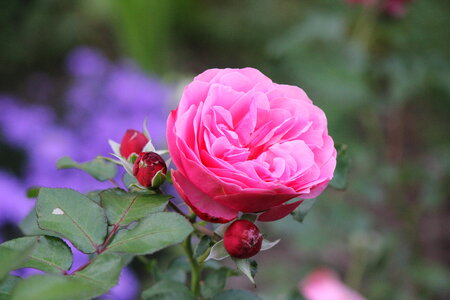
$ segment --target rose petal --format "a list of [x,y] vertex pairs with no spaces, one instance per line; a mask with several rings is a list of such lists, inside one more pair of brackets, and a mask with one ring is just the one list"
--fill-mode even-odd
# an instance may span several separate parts
[[278,220],[285,217],[298,207],[303,201],[304,200],[300,200],[289,204],[285,204],[273,207],[268,210],[259,216],[257,220],[263,222],[270,222]]
[[172,171],[172,178],[176,189],[184,200],[199,217],[210,222],[219,223],[225,223],[229,222],[237,217],[238,211],[229,208],[214,200],[193,185],[178,171]]

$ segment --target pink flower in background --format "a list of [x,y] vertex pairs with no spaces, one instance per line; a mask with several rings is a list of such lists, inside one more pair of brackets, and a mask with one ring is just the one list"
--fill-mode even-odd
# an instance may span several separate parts
[[307,276],[299,285],[299,289],[303,296],[308,300],[365,300],[365,298],[350,288],[340,281],[336,274],[332,271],[328,269],[318,269]]
[[299,205],[300,201],[288,204],[283,204],[294,197],[313,198],[318,196],[326,187],[333,176],[336,163],[336,153],[332,138],[328,135],[327,122],[324,112],[312,103],[304,91],[298,87],[274,83],[258,70],[251,68],[242,69],[211,69],[197,76],[185,89],[178,108],[170,114],[167,124],[167,137],[170,153],[177,170],[172,173],[174,184],[181,196],[199,217],[210,222],[225,223],[235,219],[239,212],[265,212],[259,217],[259,221],[274,221],[287,215]]

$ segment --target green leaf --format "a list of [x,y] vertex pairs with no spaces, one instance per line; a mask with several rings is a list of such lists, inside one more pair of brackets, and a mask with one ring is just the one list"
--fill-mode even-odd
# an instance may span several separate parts
[[71,189],[59,189],[42,188],[39,194],[36,209],[39,227],[45,230],[50,230],[58,233],[70,240],[78,249],[85,253],[92,253],[97,251],[99,245],[103,243],[107,230],[107,224],[105,215],[103,209],[94,202],[85,196]]
[[348,174],[351,164],[351,159],[348,153],[348,146],[344,144],[336,144],[335,147],[337,151],[337,162],[336,167],[333,178],[330,182],[329,185],[334,188],[340,190],[345,190],[348,184]]
[[28,215],[22,221],[19,225],[19,227],[23,234],[29,236],[45,235],[59,237],[56,233],[51,231],[43,230],[38,226],[37,217],[35,209],[32,209]]
[[11,298],[11,293],[16,284],[21,280],[21,278],[14,276],[10,276],[9,274],[0,284],[0,300],[7,300]]
[[103,294],[103,292],[90,282],[69,276],[67,276],[48,274],[50,275],[39,275],[30,277],[19,282],[13,290],[11,300],[22,300],[26,299],[39,300],[65,300],[69,299],[74,300],[86,300]]
[[24,237],[11,240],[0,245],[0,249],[9,249],[12,251],[19,251],[27,247],[27,245],[34,244],[33,250],[29,253],[24,261],[15,268],[24,268],[26,267],[38,269],[50,273],[60,273],[69,269],[72,264],[72,252],[65,242],[58,238],[45,236],[40,236],[38,237]]
[[211,300],[261,300],[261,298],[257,296],[257,295],[245,290],[226,290],[214,296]]
[[105,209],[108,220],[110,224],[119,224],[124,225],[136,221],[153,213],[160,212],[164,210],[170,197],[172,196],[159,194],[148,194],[133,192],[135,193],[128,193],[121,189],[116,188],[103,191],[100,195],[102,205]]
[[313,199],[304,199],[302,203],[300,205],[295,211],[291,213],[294,219],[299,222],[303,222],[306,216],[314,205],[314,204],[316,200],[315,198]]
[[98,255],[90,265],[86,268],[81,271],[76,272],[72,277],[83,279],[89,281],[97,287],[101,289],[104,293],[116,285],[122,269],[123,265],[123,261],[121,256],[117,254],[103,253],[105,254]]
[[202,296],[209,299],[210,298],[214,295],[222,291],[225,287],[227,280],[228,276],[230,276],[230,270],[227,268],[219,268],[221,269],[214,270],[208,273],[202,286]]
[[39,194],[40,187],[32,187],[27,189],[26,194],[27,198],[37,198],[38,196],[38,192]]
[[71,276],[51,275],[43,275],[33,276],[19,282],[13,291],[12,300],[22,300],[26,299],[39,300],[66,300],[91,299],[101,295],[109,291],[112,287],[116,285],[123,265],[121,256],[112,254],[103,254],[96,257],[92,264],[83,270],[78,272]]
[[191,224],[183,217],[176,213],[163,212],[152,214],[146,218],[140,220],[136,227],[132,229],[119,231],[119,232],[113,239],[110,245],[108,246],[107,251],[123,252],[133,254],[150,254],[167,247],[182,242],[193,230]]
[[165,280],[158,282],[146,290],[142,294],[142,299],[147,300],[194,300],[195,298],[184,284],[180,283],[181,282]]
[[211,259],[218,260],[222,260],[228,257],[229,255],[224,246],[224,244],[223,240],[221,240],[215,244],[214,245],[211,249],[211,250],[208,256],[205,260],[206,261],[210,260]]
[[99,194],[104,190],[96,190],[86,193],[85,196],[87,197],[91,200],[99,205],[100,205],[101,201],[100,195]]
[[199,257],[206,252],[207,249],[209,248],[212,241],[211,237],[204,235],[200,240],[195,249],[194,254],[194,258],[198,258]]
[[74,168],[82,170],[86,172],[92,176],[96,179],[100,181],[105,181],[114,178],[117,172],[117,169],[115,165],[106,161],[102,158],[98,157],[93,160],[83,163],[78,163],[74,161],[69,157],[64,157],[59,159],[57,163],[57,168],[61,169]]
[[171,170],[167,170],[166,177],[167,182],[170,182],[168,183],[173,184],[172,176],[171,172],[172,174]]
[[135,177],[130,175],[130,174],[125,172],[124,176],[123,174],[123,179],[122,179],[125,186],[128,187],[133,184],[137,184],[137,181]]
[[19,244],[12,248],[7,245],[5,246],[6,243],[0,244],[0,283],[10,271],[19,268],[26,261],[28,256],[33,250],[37,243],[35,238],[31,238]]
[[255,260],[249,259],[242,259],[232,258],[235,263],[237,267],[243,274],[247,276],[252,283],[255,284],[254,278],[256,274],[257,270],[257,263]]

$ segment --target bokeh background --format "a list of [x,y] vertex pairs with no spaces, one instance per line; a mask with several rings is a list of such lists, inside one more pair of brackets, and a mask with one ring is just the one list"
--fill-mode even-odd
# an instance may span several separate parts
[[[323,266],[334,270],[345,283],[369,299],[450,299],[450,293],[450,188],[450,47],[448,31],[450,27],[450,2],[438,0],[388,0],[381,4],[378,0],[254,0],[213,1],[209,0],[90,0],[68,1],[48,0],[0,1],[0,242],[20,235],[19,224],[33,206],[34,200],[26,198],[25,189],[34,186],[71,187],[84,191],[108,187],[75,170],[55,170],[55,161],[66,154],[79,161],[88,160],[99,154],[109,154],[107,139],[119,140],[127,128],[141,129],[143,119],[148,116],[150,133],[158,146],[165,146],[165,120],[170,109],[175,107],[182,87],[196,74],[210,67],[256,67],[277,82],[298,85],[327,113],[330,131],[336,142],[347,143],[352,161],[348,188],[345,192],[329,190],[322,194],[302,224],[289,217],[263,227],[270,239],[283,239],[277,247],[258,256],[259,270],[256,290],[242,277],[231,278],[228,286],[252,289],[265,299],[300,299],[296,285],[310,272]],[[135,263],[122,274],[121,284],[105,298],[112,299],[135,299],[139,290],[151,283],[151,276]]]

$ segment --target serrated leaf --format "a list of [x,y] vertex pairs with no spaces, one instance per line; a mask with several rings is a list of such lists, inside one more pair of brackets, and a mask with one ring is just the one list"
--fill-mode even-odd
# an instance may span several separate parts
[[204,283],[201,290],[202,292],[202,296],[209,299],[210,298],[214,295],[222,291],[225,287],[227,280],[227,279],[230,274],[230,270],[227,268],[220,268],[220,269],[209,272],[205,278]]
[[145,290],[142,294],[142,299],[147,300],[194,300],[194,297],[187,287],[183,284],[181,282],[165,280],[158,282],[149,288]]
[[0,249],[9,249],[12,251],[20,251],[20,249],[24,249],[29,244],[35,243],[33,250],[29,253],[24,261],[15,268],[26,268],[26,267],[38,269],[50,273],[60,273],[69,269],[72,264],[72,252],[65,242],[58,238],[46,236],[39,236],[37,237],[24,237],[11,240],[0,245]]
[[247,276],[252,283],[255,284],[254,278],[256,274],[257,270],[257,263],[255,260],[249,259],[242,259],[232,258],[235,263],[237,267],[243,274]]
[[197,258],[204,254],[206,250],[210,247],[210,244],[212,240],[211,237],[204,235],[200,240],[195,249],[194,254],[194,258]]
[[30,212],[22,221],[19,225],[19,227],[23,234],[29,236],[36,236],[45,235],[49,236],[60,237],[54,232],[50,231],[39,228],[37,221],[37,217],[36,212],[34,207]]
[[9,275],[1,282],[0,283],[0,300],[7,300],[11,298],[11,294],[13,289],[17,283],[21,280],[21,278],[14,276]]
[[33,250],[36,245],[36,238],[32,238],[27,240],[16,247],[12,248],[4,245],[6,244],[4,243],[0,245],[0,282],[5,278],[10,271],[19,268],[27,260],[28,256]]
[[104,253],[97,256],[90,265],[86,268],[82,270],[75,273],[72,277],[76,278],[80,278],[88,281],[94,284],[105,292],[106,292],[110,289],[116,285],[122,269],[123,265],[123,261],[121,256],[117,254],[109,253]]
[[167,247],[182,242],[193,230],[191,224],[183,217],[176,213],[162,212],[160,213],[155,213],[139,221],[136,227],[132,229],[119,231],[107,248],[107,251],[121,252],[133,254],[150,254]]
[[74,300],[81,299],[85,300],[94,298],[108,292],[112,287],[116,285],[123,265],[121,256],[113,254],[101,254],[95,258],[91,265],[84,269],[70,276],[44,275],[32,276],[22,281],[14,288],[13,293],[12,300],[23,300],[27,299],[38,300],[65,300],[69,299]]
[[118,188],[106,190],[100,193],[101,200],[101,204],[105,209],[109,224],[117,224],[124,225],[138,220],[156,212],[162,212],[165,208],[171,196],[159,194],[136,193],[128,193],[121,189]]
[[80,250],[85,253],[92,253],[96,251],[99,245],[103,243],[107,232],[107,224],[104,212],[102,208],[94,202],[82,194],[70,189],[58,189],[42,188],[39,194],[36,209],[39,227],[45,230],[53,231],[68,239]]
[[206,261],[210,260],[211,259],[218,260],[222,260],[228,257],[229,255],[224,246],[224,243],[222,239],[221,241],[217,242],[211,249],[211,250],[208,256],[205,260]]
[[115,165],[111,163],[106,161],[102,158],[98,157],[93,160],[86,162],[82,163],[78,163],[74,161],[69,157],[64,157],[59,159],[57,163],[57,168],[61,169],[74,168],[82,170],[86,172],[92,176],[96,179],[100,181],[105,181],[114,178],[117,172],[117,169]]
[[280,239],[276,240],[272,242],[268,240],[264,239],[263,240],[261,248],[261,251],[265,251],[270,249],[276,245],[280,242]]
[[344,144],[336,144],[335,147],[337,151],[337,161],[336,166],[333,177],[329,184],[332,187],[339,190],[343,190],[347,188],[348,182],[348,173],[350,169],[351,163],[351,159],[348,153],[348,146]]
[[303,222],[306,216],[312,208],[313,207],[316,200],[316,198],[312,199],[304,199],[302,203],[300,205],[295,211],[291,213],[294,219],[299,222]]
[[257,296],[257,295],[245,290],[226,290],[214,296],[211,300],[261,300],[261,298]]

